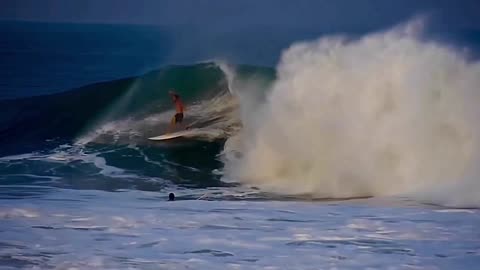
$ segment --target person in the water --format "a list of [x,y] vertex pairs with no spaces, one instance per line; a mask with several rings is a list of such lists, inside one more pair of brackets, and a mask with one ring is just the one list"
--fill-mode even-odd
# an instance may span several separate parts
[[171,132],[172,128],[173,130],[177,124],[181,126],[184,118],[184,106],[179,95],[173,90],[169,90],[169,94],[172,98],[172,100],[175,104],[176,114],[172,117],[169,128],[167,129],[167,133]]

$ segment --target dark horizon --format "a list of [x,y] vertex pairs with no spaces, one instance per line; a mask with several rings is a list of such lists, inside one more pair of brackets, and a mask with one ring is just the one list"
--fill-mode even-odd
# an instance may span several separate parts
[[417,16],[426,16],[433,28],[449,29],[480,30],[480,4],[474,0],[463,0],[453,2],[449,0],[406,0],[401,2],[390,0],[365,0],[355,1],[341,0],[333,2],[329,1],[303,0],[294,2],[285,0],[245,1],[229,1],[211,0],[207,3],[191,0],[142,0],[138,1],[124,0],[105,0],[101,1],[87,0],[47,0],[43,1],[27,0],[4,0],[0,5],[0,20],[7,21],[19,21],[86,24],[113,24],[142,25],[207,27],[211,31],[234,31],[240,29],[256,27],[316,28],[320,31],[332,32],[336,31],[369,30],[387,27],[403,22]]

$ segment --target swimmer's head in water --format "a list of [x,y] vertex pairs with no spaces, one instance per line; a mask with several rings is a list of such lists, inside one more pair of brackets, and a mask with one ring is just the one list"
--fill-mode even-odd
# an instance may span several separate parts
[[170,193],[169,196],[169,201],[174,201],[175,200],[175,196],[174,193]]

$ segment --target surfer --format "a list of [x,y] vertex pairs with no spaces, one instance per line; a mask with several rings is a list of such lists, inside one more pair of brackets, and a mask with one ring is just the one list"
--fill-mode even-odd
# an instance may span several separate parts
[[172,98],[173,103],[175,104],[176,114],[172,117],[169,128],[168,127],[167,133],[168,133],[173,129],[174,129],[177,124],[181,124],[183,122],[184,114],[184,106],[179,95],[172,90],[171,91],[170,89],[169,94]]

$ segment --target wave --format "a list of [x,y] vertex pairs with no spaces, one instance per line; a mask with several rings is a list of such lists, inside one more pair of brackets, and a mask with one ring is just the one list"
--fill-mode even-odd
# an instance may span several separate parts
[[54,141],[58,144],[63,141],[84,140],[89,136],[98,140],[109,141],[113,138],[124,137],[128,134],[132,138],[162,134],[173,112],[171,102],[167,94],[168,89],[173,88],[177,89],[187,104],[187,119],[205,125],[213,124],[217,120],[222,120],[229,109],[230,100],[227,83],[224,75],[220,68],[213,63],[205,63],[188,66],[171,66],[139,76],[89,85],[76,89],[57,94],[12,100],[0,100],[2,111],[0,118],[0,143],[3,154],[22,153],[30,150],[49,141]]
[[[242,126],[238,112],[240,101],[237,93],[232,92],[230,70],[233,68],[238,79],[243,82],[253,78],[262,77],[269,81],[273,80],[273,69],[253,66],[230,66],[219,62],[190,66],[198,74],[171,74],[167,77],[181,78],[182,82],[188,81],[192,86],[192,90],[182,85],[170,87],[165,83],[157,83],[165,89],[160,91],[162,95],[161,101],[137,102],[136,97],[145,95],[145,89],[136,83],[131,88],[124,96],[115,101],[97,122],[77,138],[77,143],[85,144],[92,141],[112,142],[128,144],[145,144],[149,143],[146,138],[164,133],[174,112],[170,99],[165,99],[167,90],[171,88],[176,88],[187,103],[185,113],[185,125],[195,128],[202,128],[204,136],[195,138],[207,141],[222,141],[239,132]],[[134,104],[142,104],[141,109],[133,112],[129,108]],[[204,85],[194,80],[203,80]],[[123,117],[116,117],[120,113]]]
[[214,62],[187,66],[170,66],[141,76],[89,85],[59,94],[21,99],[0,101],[2,112],[0,116],[0,180],[5,184],[17,185],[22,184],[34,185],[38,184],[63,188],[113,190],[124,189],[157,190],[174,186],[202,187],[221,186],[225,185],[211,172],[220,167],[221,163],[215,158],[222,146],[221,142],[213,142],[179,141],[175,143],[159,144],[146,140],[149,136],[162,134],[173,113],[170,99],[167,93],[170,88],[176,88],[187,105],[186,121],[198,121],[192,124],[212,129],[225,122],[226,115],[213,115],[213,111],[203,110],[201,104],[211,103],[217,109],[228,108],[228,89],[223,72]]
[[422,39],[421,22],[415,21],[383,32],[370,34],[356,39],[341,36],[325,37],[315,41],[294,44],[284,52],[277,70],[277,78],[261,104],[246,95],[240,105],[243,129],[226,142],[224,150],[225,173],[224,181],[238,181],[280,194],[308,194],[320,198],[341,198],[379,196],[406,196],[422,201],[454,206],[480,206],[480,130],[479,126],[480,108],[477,103],[480,99],[480,64],[452,47]]
[[[165,179],[174,179],[174,183],[201,186],[220,185],[216,182],[207,184],[204,179],[213,179],[212,174],[221,175],[223,181],[258,187],[262,192],[275,193],[285,197],[332,198],[352,198],[376,196],[404,196],[426,202],[454,206],[480,206],[480,173],[477,168],[480,160],[480,131],[478,123],[480,108],[475,104],[480,97],[480,64],[458,50],[442,43],[426,41],[418,30],[418,21],[403,26],[353,39],[345,36],[324,37],[316,41],[297,43],[284,52],[277,69],[212,62],[186,66],[171,66],[139,76],[89,85],[59,94],[21,99],[0,101],[0,156],[57,148],[38,164],[31,165],[32,175],[43,175],[45,159],[64,163],[69,176],[71,166],[79,166],[77,174],[82,175],[84,163],[93,163],[92,172],[103,174],[109,182],[119,175],[127,180],[145,178],[147,184],[153,178],[163,184]],[[166,91],[176,88],[187,104],[186,119],[190,125],[211,131],[206,143],[180,141],[163,145],[147,141],[148,137],[163,134],[174,111]],[[11,168],[11,162],[6,160],[3,168]],[[22,173],[25,168],[19,167],[14,173]],[[65,143],[67,150],[58,146]]]
[[[242,128],[238,115],[238,101],[230,91],[229,82],[220,65],[210,62],[186,66],[170,66],[141,76],[89,85],[59,94],[12,100],[0,101],[2,112],[0,119],[0,177],[4,184],[39,184],[56,187],[83,188],[114,190],[124,188],[133,188],[143,190],[158,190],[171,185],[194,187],[215,187],[229,185],[219,181],[220,175],[218,171],[222,165],[217,156],[223,146],[224,140]],[[148,137],[163,134],[170,119],[174,114],[172,103],[167,93],[170,88],[175,88],[186,104],[185,122],[193,127],[202,128],[207,136],[199,142],[198,138],[170,141],[166,143],[149,141]],[[246,78],[252,74],[274,71],[272,69],[238,65],[236,75]]]

